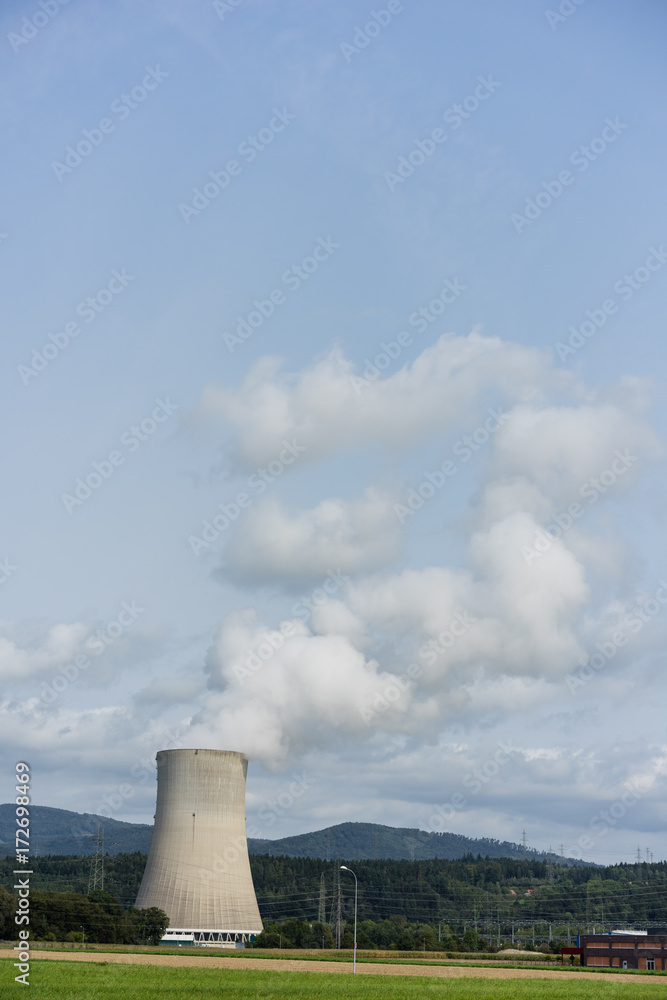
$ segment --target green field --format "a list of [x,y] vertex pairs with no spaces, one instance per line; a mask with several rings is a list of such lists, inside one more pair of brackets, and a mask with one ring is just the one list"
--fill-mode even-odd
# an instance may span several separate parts
[[[449,1000],[548,1000],[555,998],[570,1000],[642,1000],[647,997],[667,997],[667,982],[653,980],[640,982],[587,982],[581,979],[566,981],[491,979],[432,979],[419,977],[348,975],[317,973],[299,973],[120,966],[116,964],[43,961],[31,962],[29,996],[36,1000],[184,1000],[223,997],[227,1000],[254,1000],[258,998],[275,998],[279,1000],[310,1000],[314,998],[358,998],[404,1000],[420,997],[445,997]],[[13,964],[4,958],[0,962],[0,998],[20,996],[21,985],[13,983]]]

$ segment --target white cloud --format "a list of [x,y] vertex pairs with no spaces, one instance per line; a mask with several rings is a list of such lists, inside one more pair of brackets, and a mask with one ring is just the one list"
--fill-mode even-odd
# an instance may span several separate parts
[[[516,405],[494,440],[495,477],[519,477],[541,492],[556,506],[582,500],[581,489],[587,487],[590,494],[595,490],[600,495],[613,487],[614,492],[625,492],[635,481],[643,460],[655,460],[661,452],[655,434],[646,421],[618,405],[607,403],[590,403],[578,406],[540,407],[533,405]],[[593,484],[602,474],[603,480],[597,488]]]
[[82,623],[64,624],[60,623],[45,629],[39,625],[32,626],[26,625],[21,630],[4,625],[0,629],[0,680],[4,683],[17,679],[27,681],[36,676],[57,669],[71,660],[83,647],[83,643],[90,630]]
[[[563,679],[585,656],[576,634],[576,622],[589,597],[581,569],[568,553],[546,565],[538,585],[521,555],[516,536],[501,530],[497,539],[491,533],[477,546],[485,558],[485,579],[475,581],[469,574],[434,568],[369,579],[348,587],[344,599],[323,602],[313,615],[312,631],[299,620],[281,623],[276,630],[263,625],[254,609],[232,613],[223,620],[207,662],[213,690],[198,720],[194,738],[241,747],[275,767],[314,747],[328,747],[344,734],[366,741],[378,731],[411,733],[424,739],[434,739],[443,725],[460,714],[470,699],[469,686],[484,677],[487,681],[498,676]],[[410,662],[418,667],[411,676]]]
[[397,372],[360,387],[354,385],[355,366],[336,348],[323,359],[297,373],[283,373],[280,358],[263,358],[254,365],[238,389],[226,389],[210,384],[203,390],[196,413],[199,419],[225,421],[237,429],[235,450],[237,461],[250,467],[264,464],[276,457],[284,440],[295,438],[305,450],[299,459],[300,465],[340,451],[355,450],[374,444],[392,450],[404,449],[425,437],[471,424],[489,394],[496,398],[513,401],[537,397],[546,389],[571,384],[571,375],[551,369],[548,353],[474,333],[461,337],[445,335],[421,352],[414,361]]
[[360,711],[360,700],[369,700],[380,685],[388,683],[394,678],[378,669],[377,661],[367,659],[343,635],[311,635],[299,620],[282,623],[280,631],[261,626],[254,612],[250,609],[240,613],[231,613],[221,624],[207,662],[213,691],[202,712],[194,721],[194,739],[217,745],[222,741],[232,749],[242,749],[272,765],[279,765],[315,746],[329,746],[346,732],[358,736],[367,728]]
[[336,498],[324,500],[312,509],[290,513],[275,497],[268,498],[250,509],[234,534],[226,552],[225,568],[234,578],[243,582],[296,581],[317,581],[329,571],[354,574],[372,571],[393,562],[401,553],[402,529],[394,513],[392,498],[369,488],[362,498],[349,502]]

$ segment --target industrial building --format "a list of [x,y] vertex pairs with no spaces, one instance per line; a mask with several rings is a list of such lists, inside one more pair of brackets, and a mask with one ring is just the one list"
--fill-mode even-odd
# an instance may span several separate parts
[[611,967],[623,969],[637,969],[661,971],[667,970],[667,933],[665,928],[661,928],[660,932],[616,931],[604,934],[587,934],[578,936],[578,945],[581,955],[581,964],[585,966]]
[[159,907],[169,916],[169,926],[161,943],[232,947],[242,946],[262,931],[262,926],[250,869],[245,828],[245,790],[248,759],[243,753],[202,749],[180,749],[157,752],[157,806],[149,856],[136,902],[137,907]]

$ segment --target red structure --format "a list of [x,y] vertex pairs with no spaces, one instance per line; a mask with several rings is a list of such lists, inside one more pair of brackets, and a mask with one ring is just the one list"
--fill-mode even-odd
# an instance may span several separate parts
[[663,971],[667,969],[667,934],[651,932],[640,934],[629,931],[604,934],[592,934],[580,935],[578,939],[582,955],[582,966],[599,967]]

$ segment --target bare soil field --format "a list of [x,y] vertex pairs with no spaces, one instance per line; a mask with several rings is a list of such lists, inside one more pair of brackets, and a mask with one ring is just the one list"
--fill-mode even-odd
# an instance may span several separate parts
[[[176,967],[236,969],[294,972],[311,972],[352,974],[352,963],[335,963],[290,959],[286,960],[229,958],[215,956],[157,955],[38,951],[31,956],[34,961],[48,960]],[[658,986],[665,987],[665,979],[659,976],[631,975],[619,973],[590,972],[581,970],[509,969],[500,967],[488,968],[455,966],[379,964],[358,964],[358,972],[367,975],[423,976],[445,978],[533,979],[564,980],[579,979],[631,983],[647,987]]]

